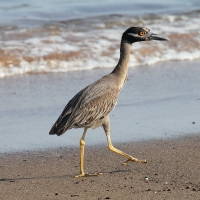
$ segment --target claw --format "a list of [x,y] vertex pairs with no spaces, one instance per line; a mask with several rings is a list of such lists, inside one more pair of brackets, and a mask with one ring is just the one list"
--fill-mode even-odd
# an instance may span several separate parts
[[94,174],[84,174],[76,175],[75,178],[86,177],[93,176],[97,176],[102,175],[101,171],[100,173]]
[[147,163],[146,159],[144,160],[139,160],[135,158],[131,159],[133,158],[131,158],[129,159],[122,164],[123,166],[127,165],[128,162],[133,161],[131,162],[143,163]]

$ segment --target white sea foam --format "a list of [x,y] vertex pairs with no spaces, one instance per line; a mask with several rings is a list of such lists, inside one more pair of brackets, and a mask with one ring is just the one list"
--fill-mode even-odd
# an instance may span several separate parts
[[[76,70],[88,70],[96,68],[107,68],[115,66],[119,58],[119,50],[121,35],[126,28],[130,25],[130,21],[134,21],[137,25],[145,18],[147,25],[153,32],[165,35],[170,38],[170,42],[155,42],[137,43],[133,45],[132,50],[130,67],[141,65],[151,65],[159,62],[163,62],[173,60],[189,60],[200,59],[200,38],[194,36],[200,35],[199,25],[200,27],[200,19],[189,15],[164,15],[146,18],[142,16],[137,19],[129,19],[125,17],[122,18],[120,24],[116,25],[112,21],[113,27],[109,29],[109,20],[113,20],[116,19],[111,17],[105,21],[99,22],[98,29],[93,29],[89,31],[74,31],[70,30],[66,31],[64,28],[60,28],[58,33],[46,32],[40,34],[40,30],[36,30],[39,34],[31,36],[31,31],[27,29],[17,30],[12,30],[8,33],[13,37],[10,39],[6,39],[0,44],[0,48],[3,52],[2,60],[0,60],[0,77],[29,73],[58,72],[64,72]],[[21,37],[20,34],[24,34],[26,38]]]
[[[10,67],[1,67],[0,70],[0,77],[15,75],[19,74],[17,75],[28,73],[33,73],[56,72],[64,72],[82,70],[90,70],[96,68],[112,68],[116,65],[117,61],[117,57],[119,57],[119,52],[114,52],[116,53],[112,56],[114,57],[109,57],[103,56],[98,58],[94,56],[89,59],[84,61],[79,59],[75,60],[67,61],[62,61],[54,60],[46,61],[42,59],[38,61],[28,62],[24,60],[20,60],[19,66],[16,66],[10,65]],[[130,67],[134,67],[140,65],[152,65],[158,63],[156,62],[161,62],[173,60],[190,60],[199,59],[200,57],[200,51],[192,52],[183,52],[177,53],[177,52],[173,50],[169,50],[164,53],[163,52],[162,56],[156,57],[158,56],[151,56],[147,57],[141,61],[138,61],[137,57],[133,55],[131,55],[130,63]],[[36,54],[41,52],[34,52],[34,48],[31,54]]]

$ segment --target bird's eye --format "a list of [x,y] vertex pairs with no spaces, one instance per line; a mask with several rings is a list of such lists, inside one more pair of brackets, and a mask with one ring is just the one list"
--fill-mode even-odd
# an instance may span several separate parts
[[146,32],[143,31],[139,32],[140,37],[141,36],[144,36],[146,34],[144,33]]

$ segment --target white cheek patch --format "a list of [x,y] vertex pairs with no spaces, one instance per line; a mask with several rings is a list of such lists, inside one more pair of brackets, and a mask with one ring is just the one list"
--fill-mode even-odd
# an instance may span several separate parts
[[131,33],[126,34],[128,35],[138,38],[136,37],[140,38],[141,37],[137,34]]

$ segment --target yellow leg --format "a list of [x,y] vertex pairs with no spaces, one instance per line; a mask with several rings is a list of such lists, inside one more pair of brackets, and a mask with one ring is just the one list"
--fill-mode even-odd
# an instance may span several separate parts
[[111,142],[110,135],[107,135],[108,147],[110,151],[111,149],[111,151],[119,154],[129,159],[127,161],[122,164],[125,165],[129,162],[132,161],[132,162],[143,163],[147,163],[147,161],[145,160],[140,160],[129,155],[119,150],[114,147],[113,146]]
[[82,177],[93,176],[97,176],[102,174],[103,173],[93,174],[85,174],[84,171],[84,151],[85,143],[84,139],[86,134],[87,128],[84,128],[84,131],[80,141],[80,174],[74,177],[77,178]]
[[110,123],[108,115],[105,122],[103,125],[103,127],[107,137],[108,147],[110,151],[111,149],[111,151],[121,155],[129,159],[127,161],[122,164],[125,165],[129,162],[132,161],[132,162],[143,163],[147,163],[147,161],[145,160],[140,160],[129,155],[119,150],[114,147],[113,147],[110,136]]

